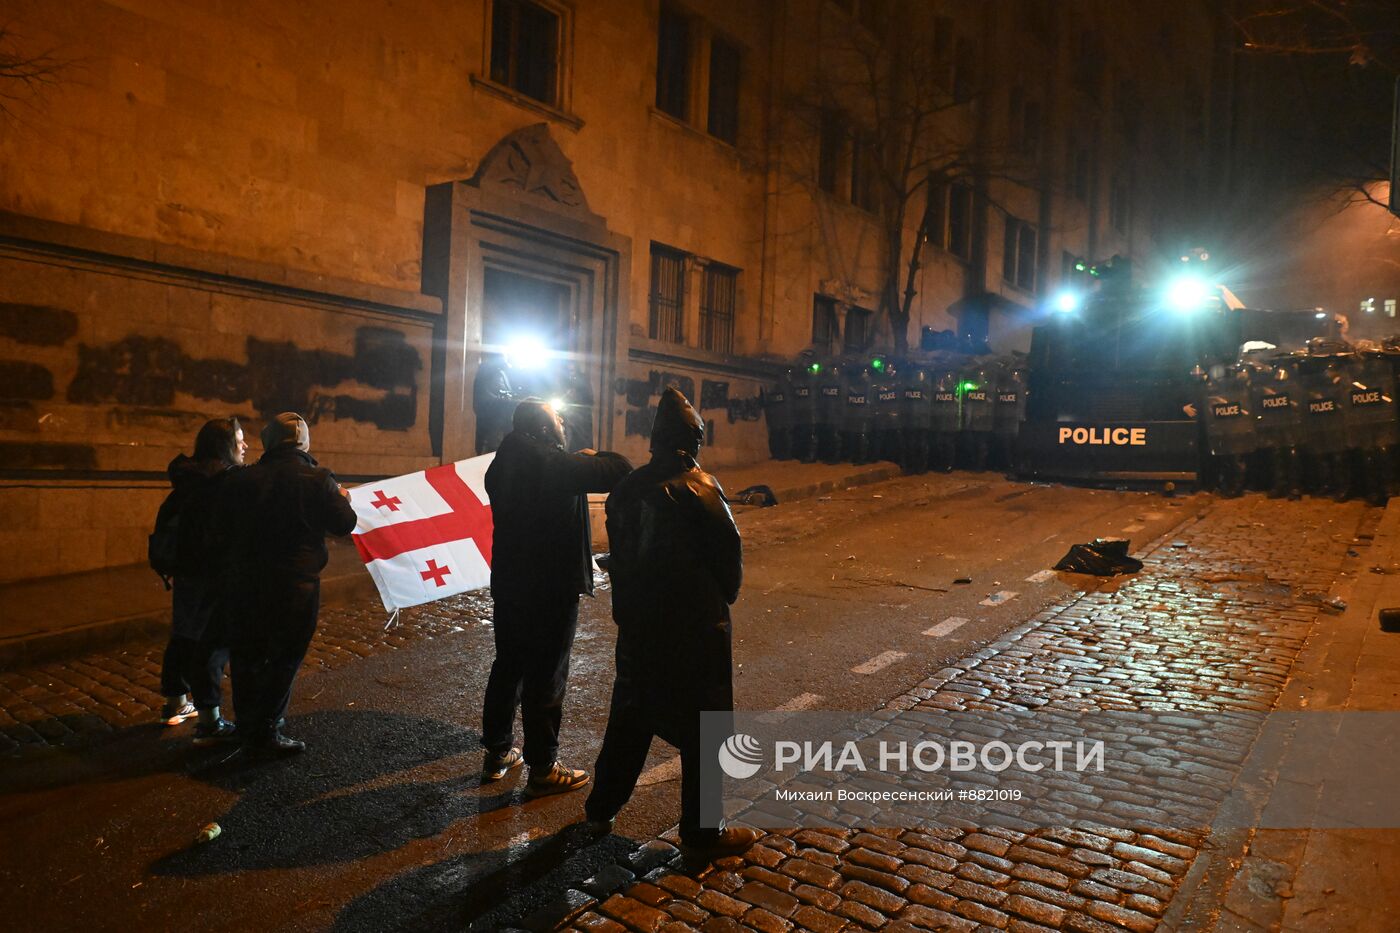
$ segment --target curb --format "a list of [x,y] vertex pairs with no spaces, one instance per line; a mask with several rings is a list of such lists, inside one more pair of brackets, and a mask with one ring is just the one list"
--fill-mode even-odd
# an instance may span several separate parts
[[[109,648],[150,644],[167,638],[171,623],[171,611],[168,605],[160,609],[137,613],[36,635],[0,641],[0,672]],[[322,577],[321,604],[325,606],[341,605],[364,597],[377,597],[377,591],[369,575],[356,568],[353,572],[341,572]]]
[[[127,614],[54,631],[8,639],[0,637],[0,671],[8,670],[115,647],[146,645],[162,640],[169,634],[171,612],[168,601],[159,608]],[[341,605],[361,599],[377,599],[378,593],[373,581],[353,554],[336,560],[339,549],[354,550],[347,545],[333,545],[330,572],[322,575],[322,606]],[[902,475],[898,465],[882,462],[859,468],[854,472],[838,479],[774,489],[779,505],[811,498],[837,490],[887,481]],[[596,517],[595,541],[606,541],[605,532],[601,528],[601,508]],[[120,603],[120,594],[113,593],[113,604]]]

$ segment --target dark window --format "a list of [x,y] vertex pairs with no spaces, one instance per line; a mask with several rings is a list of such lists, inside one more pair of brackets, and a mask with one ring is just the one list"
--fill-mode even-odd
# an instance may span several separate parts
[[1094,100],[1098,99],[1102,82],[1103,58],[1101,43],[1097,35],[1090,31],[1085,30],[1079,34],[1078,51],[1074,66],[1074,78],[1079,90]]
[[933,52],[936,64],[935,81],[945,93],[952,93],[955,68],[955,32],[952,17],[940,16],[934,18]]
[[1110,189],[1109,209],[1110,221],[1114,228],[1120,232],[1126,232],[1128,225],[1129,204],[1128,189],[1126,183],[1121,179],[1115,178]]
[[851,203],[867,211],[875,211],[878,203],[877,154],[873,141],[867,136],[859,135],[853,137],[852,146],[850,191]]
[[845,316],[845,338],[843,349],[848,352],[859,352],[867,349],[869,336],[868,329],[872,314],[869,310],[853,307],[849,307]]
[[822,191],[836,195],[840,160],[846,137],[844,123],[839,114],[831,110],[822,110],[821,115],[818,166],[818,184]]
[[729,353],[733,350],[738,270],[714,262],[705,267],[700,309],[701,345],[703,349],[721,353]]
[[1091,174],[1091,164],[1088,151],[1080,148],[1074,154],[1072,186],[1074,197],[1081,202],[1087,202],[1090,190]]
[[1023,89],[1019,86],[1011,87],[1008,93],[1007,121],[1008,141],[1008,148],[1015,153],[1023,151],[1024,143],[1025,100]]
[[813,346],[825,350],[831,350],[835,341],[839,336],[839,329],[835,299],[820,295],[815,295],[813,301],[812,341]]
[[947,241],[948,183],[944,179],[935,177],[929,180],[929,188],[924,221],[924,230],[927,243],[940,248],[946,248]]
[[953,184],[949,191],[948,214],[948,251],[966,260],[971,259],[972,190],[969,186],[961,184]]
[[1035,291],[1036,243],[1036,232],[1033,226],[1016,218],[1007,216],[1006,220],[1003,259],[1003,275],[1006,280],[1027,291]]
[[685,253],[657,244],[651,244],[651,286],[650,297],[649,336],[653,339],[679,343],[683,341],[684,295],[684,275]]
[[1024,111],[1021,152],[1029,156],[1035,156],[1040,152],[1041,129],[1041,105],[1036,102],[1026,102]]
[[560,23],[556,14],[530,0],[494,0],[492,7],[492,26],[490,72],[491,79],[536,100],[552,105],[557,102],[557,84]]
[[732,144],[737,141],[739,116],[740,53],[736,45],[715,36],[711,41],[710,76],[707,127],[709,134]]
[[689,85],[691,44],[689,19],[664,3],[660,10],[656,82],[657,86],[656,105],[662,111],[683,120],[689,117]]
[[965,38],[959,38],[956,43],[955,65],[953,83],[953,95],[956,101],[969,101],[976,92],[977,79],[975,46],[972,40]]

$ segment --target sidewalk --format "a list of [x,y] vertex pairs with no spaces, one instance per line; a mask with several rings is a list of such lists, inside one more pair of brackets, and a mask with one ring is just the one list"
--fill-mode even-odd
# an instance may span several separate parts
[[[812,930],[827,933],[1005,930],[1027,933],[1067,930],[1087,933],[1202,928],[1184,924],[1177,896],[1200,892],[1198,867],[1229,862],[1203,830],[1181,828],[1168,799],[1153,799],[1087,775],[1083,792],[1102,806],[1103,819],[1058,829],[950,828],[916,832],[896,828],[804,829],[768,833],[744,857],[722,860],[698,875],[681,870],[672,836],[649,842],[620,863],[576,881],[550,904],[514,924],[527,929],[657,933]],[[1387,552],[1358,558],[1377,516],[1355,504],[1287,503],[1252,497],[1218,504],[1145,552],[1145,570],[1116,589],[1069,597],[965,659],[954,662],[889,702],[888,709],[1066,711],[1171,709],[1255,713],[1277,707],[1290,671],[1307,664],[1317,634],[1335,629],[1337,617],[1321,613],[1322,598],[1340,593],[1358,562],[1394,561],[1393,515],[1375,546]],[[1165,773],[1177,796],[1229,791],[1219,775]],[[1317,880],[1300,881],[1296,909],[1303,907],[1303,889],[1343,890],[1345,883],[1310,868]],[[1316,834],[1303,849],[1326,861],[1345,840]],[[479,928],[511,928],[512,917],[486,917]],[[1372,848],[1348,857],[1388,865]],[[1289,928],[1318,930],[1317,914]],[[1368,929],[1395,929],[1376,919]]]
[[[170,596],[156,575],[144,563],[84,573],[0,584],[0,604],[6,608],[0,619],[0,671],[111,646],[162,639],[170,629]],[[755,483],[771,486],[780,502],[799,500],[839,488],[883,481],[899,475],[898,467],[888,462],[863,467],[769,461],[749,466],[717,471],[720,480],[730,495]],[[377,599],[375,588],[353,546],[346,541],[331,541],[331,560],[322,576],[322,605],[337,605],[360,599]],[[599,496],[592,515],[596,540],[603,543],[601,500]]]
[[[1178,930],[1251,931],[1388,933],[1400,928],[1400,881],[1393,869],[1400,861],[1400,829],[1270,829],[1214,836],[1215,860],[1225,864],[1225,870],[1203,872],[1203,884],[1183,910]],[[1346,611],[1320,626],[1293,670],[1276,708],[1286,711],[1400,711],[1400,634],[1382,632],[1378,618],[1380,609],[1400,607],[1400,504],[1393,500],[1377,528],[1369,552],[1359,555],[1355,575],[1336,590],[1349,603]],[[1285,750],[1279,768],[1288,768],[1288,761],[1335,761],[1331,748],[1295,743]],[[1314,801],[1328,792],[1326,779],[1306,791]],[[1290,774],[1306,773],[1307,769],[1293,767]],[[1283,789],[1296,796],[1296,784]]]

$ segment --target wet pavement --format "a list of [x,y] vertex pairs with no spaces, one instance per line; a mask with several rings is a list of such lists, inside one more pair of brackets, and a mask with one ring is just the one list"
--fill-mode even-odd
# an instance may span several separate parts
[[[565,829],[580,817],[580,795],[524,802],[514,781],[482,787],[476,775],[479,701],[490,656],[489,600],[474,594],[409,611],[389,634],[378,603],[329,610],[294,698],[288,730],[310,746],[300,758],[249,768],[188,746],[188,726],[166,729],[154,724],[159,648],[110,652],[0,674],[0,729],[9,742],[0,770],[1,909],[42,929],[68,928],[78,916],[96,929],[161,929],[191,922],[210,929],[490,929],[507,927],[536,911],[533,927],[565,920],[580,929],[972,929],[1153,929],[1188,876],[1199,838],[1105,826],[1059,834],[772,834],[747,857],[697,878],[664,866],[673,851],[652,840],[675,822],[679,775],[669,750],[658,743],[642,786],[609,839],[589,846]],[[1269,705],[1318,616],[1319,602],[1376,512],[1354,504],[1187,499],[1009,483],[988,475],[952,474],[868,486],[770,510],[741,510],[749,563],[735,618],[738,704],[746,709],[1016,708],[1027,701],[1131,707],[1148,702]],[[612,633],[606,592],[584,603],[564,727],[563,757],[587,768],[596,753],[610,689]],[[1067,579],[1043,572],[1075,541],[1115,534],[1159,543],[1142,575],[1117,587],[1078,592]],[[223,827],[219,839],[199,846],[194,837],[211,820]]]

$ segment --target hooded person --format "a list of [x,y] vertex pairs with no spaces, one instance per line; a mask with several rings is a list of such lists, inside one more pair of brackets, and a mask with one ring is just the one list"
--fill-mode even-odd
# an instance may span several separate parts
[[661,397],[651,438],[652,460],[620,482],[606,502],[614,617],[617,626],[616,673],[607,728],[597,763],[595,785],[585,807],[588,820],[598,831],[609,826],[634,789],[655,736],[680,750],[682,771],[680,836],[687,857],[707,859],[745,851],[758,837],[752,829],[702,825],[702,809],[719,812],[721,785],[702,786],[700,713],[733,711],[730,605],[737,599],[742,577],[741,539],[720,484],[696,463],[704,434],[704,422],[682,394],[672,387]]
[[229,618],[230,667],[238,736],[248,750],[282,754],[301,752],[305,744],[280,732],[295,678],[315,631],[319,615],[320,574],[329,559],[324,537],[348,535],[358,521],[347,496],[330,470],[320,466],[311,455],[309,429],[303,417],[288,411],[268,421],[261,433],[264,453],[257,463],[231,476],[219,501],[216,524],[223,555],[225,605],[239,605],[238,619]]
[[[587,494],[609,492],[632,468],[621,454],[589,450],[567,452],[563,421],[556,411],[540,399],[526,399],[515,407],[511,431],[502,441],[484,478],[493,516],[491,575],[495,653],[483,700],[483,781],[499,780],[523,762],[530,769],[525,794],[534,797],[564,792],[586,785],[589,774],[558,761],[559,735],[571,648],[576,633],[580,594],[594,592]],[[523,751],[515,745],[513,726],[519,708],[524,736]]]
[[175,546],[175,564],[170,578],[172,593],[172,631],[162,661],[161,688],[165,701],[161,719],[165,725],[176,725],[196,714],[195,744],[203,745],[231,739],[235,727],[221,717],[221,683],[228,656],[218,605],[218,567],[209,550],[209,527],[213,507],[223,482],[234,468],[242,465],[247,447],[242,429],[236,417],[209,420],[196,435],[193,456],[177,455],[167,467],[173,489],[157,515],[156,529],[172,529]]

